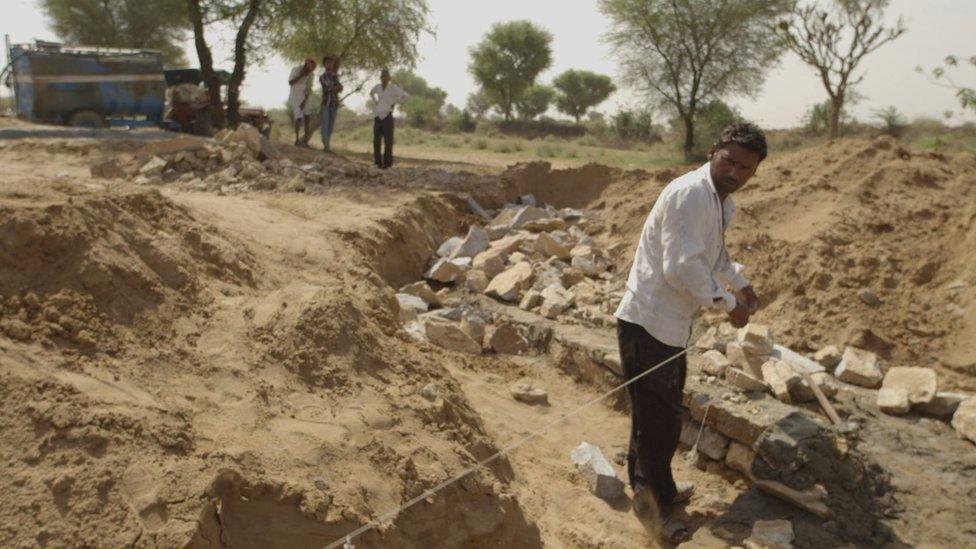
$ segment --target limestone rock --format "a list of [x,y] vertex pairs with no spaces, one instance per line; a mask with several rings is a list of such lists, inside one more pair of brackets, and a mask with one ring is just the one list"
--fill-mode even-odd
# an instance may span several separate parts
[[928,403],[934,398],[937,388],[937,376],[935,371],[929,368],[919,367],[892,367],[886,372],[882,384],[882,388],[901,388],[907,392],[909,401],[912,405]]
[[746,353],[740,344],[736,342],[731,342],[726,345],[726,355],[730,362],[742,370],[749,373],[753,378],[762,379],[761,365],[766,362],[766,357],[754,355],[750,353]]
[[970,397],[964,393],[950,392],[937,392],[931,401],[927,403],[921,403],[916,406],[917,411],[923,414],[929,415],[945,419],[951,418],[961,403]]
[[419,314],[427,311],[429,306],[424,300],[414,295],[403,293],[396,293],[395,296],[399,305],[398,320],[403,324],[416,319]]
[[790,392],[791,388],[800,382],[801,376],[795,372],[790,365],[780,360],[772,359],[763,364],[761,368],[763,376],[763,380],[768,384],[774,396],[780,401],[788,404],[792,403]]
[[751,475],[752,464],[755,458],[756,453],[749,447],[737,441],[731,441],[727,450],[725,458],[726,466],[747,476]]
[[790,520],[759,520],[754,523],[751,535],[744,542],[745,549],[792,549],[794,537],[793,527]]
[[524,206],[518,210],[512,218],[509,224],[512,229],[520,229],[526,222],[553,217],[548,211],[534,206]]
[[450,257],[459,246],[463,240],[460,236],[452,236],[442,243],[440,247],[437,250],[437,255],[441,257]]
[[537,307],[542,303],[543,299],[541,292],[530,288],[525,294],[519,304],[520,309],[528,311]]
[[473,257],[489,249],[490,241],[486,232],[477,226],[471,226],[467,235],[452,252],[450,257],[454,258],[465,257]]
[[465,287],[471,291],[477,293],[483,293],[489,284],[489,278],[485,272],[479,269],[473,269],[466,274],[465,281]]
[[515,400],[529,404],[548,405],[548,395],[546,391],[540,388],[533,387],[531,383],[527,381],[522,381],[510,387],[510,393]]
[[701,437],[698,441],[698,450],[705,455],[714,460],[722,460],[725,458],[729,444],[729,439],[711,427],[706,426],[701,432]]
[[894,415],[899,415],[907,413],[911,407],[908,391],[900,387],[882,387],[878,392],[877,403],[882,412]]
[[432,343],[441,347],[449,350],[473,354],[481,354],[482,346],[463,331],[455,323],[441,320],[428,319],[424,324],[426,337]]
[[252,126],[246,123],[241,123],[238,127],[225,141],[226,143],[239,142],[244,144],[255,158],[261,153],[262,147],[261,142],[262,138],[259,131]]
[[851,347],[846,347],[842,359],[835,371],[835,375],[840,381],[869,388],[877,388],[884,377],[878,364],[876,355],[868,351]]
[[737,340],[739,344],[745,352],[756,356],[768,356],[773,352],[774,344],[772,330],[767,326],[753,323],[749,323],[739,331]]
[[561,282],[565,288],[571,288],[582,281],[586,278],[582,271],[574,267],[570,267],[563,270],[561,276]]
[[720,352],[716,350],[709,350],[702,354],[702,371],[710,375],[718,377],[724,377],[727,368],[731,367],[731,362]]
[[147,177],[159,175],[163,172],[167,165],[167,161],[158,156],[153,156],[138,169],[138,174]]
[[460,329],[469,336],[473,340],[480,345],[483,343],[486,331],[486,323],[480,316],[469,314],[463,317],[460,323]]
[[724,349],[718,349],[718,332],[717,328],[713,326],[708,328],[705,333],[696,340],[695,347],[703,351],[716,350],[724,353]]
[[461,267],[447,258],[443,257],[436,261],[424,275],[425,279],[447,283],[456,281],[458,277],[462,272]]
[[494,326],[488,329],[486,335],[488,346],[498,354],[506,354],[517,355],[524,354],[528,349],[528,342],[513,325],[507,323],[503,323]]
[[560,259],[565,259],[569,257],[569,249],[558,242],[546,232],[541,232],[538,236],[534,244],[534,250],[537,251],[547,257],[556,257]]
[[398,290],[402,293],[413,295],[418,297],[429,304],[438,307],[443,306],[442,300],[433,291],[425,281],[418,281],[404,286]]
[[976,444],[976,397],[971,397],[959,404],[953,416],[951,424],[960,435]]
[[765,382],[738,368],[733,367],[726,369],[726,379],[732,384],[746,391],[767,391],[768,387]]
[[548,286],[541,292],[542,302],[539,313],[548,318],[554,319],[568,308],[572,306],[573,300],[573,295],[556,282]]
[[814,359],[826,368],[831,369],[837,366],[840,362],[842,358],[840,350],[835,345],[829,345],[818,350],[814,355]]
[[585,275],[592,278],[598,276],[605,271],[605,266],[601,262],[597,262],[592,256],[577,255],[572,257],[571,263],[572,267],[576,268]]
[[784,346],[778,344],[774,344],[774,349],[770,356],[785,362],[789,364],[797,373],[804,372],[810,374],[826,371],[826,368],[818,362],[800,354]]
[[583,442],[571,452],[570,456],[575,465],[588,481],[591,492],[602,499],[616,499],[625,496],[624,483],[618,477],[612,466],[597,446],[586,442]]
[[485,291],[485,294],[506,301],[512,302],[518,300],[522,291],[530,286],[534,275],[531,264],[527,262],[520,262],[493,278]]
[[523,224],[521,228],[525,230],[536,232],[562,230],[566,228],[566,223],[562,218],[555,218],[539,219],[529,221]]
[[493,278],[505,270],[505,258],[509,253],[501,249],[490,249],[475,256],[472,263],[473,268],[483,270],[489,280]]

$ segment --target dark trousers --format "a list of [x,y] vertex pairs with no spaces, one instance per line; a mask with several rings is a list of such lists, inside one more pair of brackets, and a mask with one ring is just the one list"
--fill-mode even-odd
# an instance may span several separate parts
[[[392,166],[393,160],[394,117],[391,113],[382,119],[374,117],[373,143],[374,157],[375,165],[381,168],[388,168]],[[380,152],[381,139],[384,143],[382,158]]]
[[[628,386],[631,405],[632,427],[628,455],[628,473],[631,486],[635,493],[645,489],[651,490],[662,510],[669,508],[677,491],[671,469],[671,461],[679,442],[682,416],[681,403],[686,374],[686,360],[683,354]],[[666,345],[653,337],[641,326],[618,319],[617,331],[621,365],[628,380],[682,351],[683,349]]]

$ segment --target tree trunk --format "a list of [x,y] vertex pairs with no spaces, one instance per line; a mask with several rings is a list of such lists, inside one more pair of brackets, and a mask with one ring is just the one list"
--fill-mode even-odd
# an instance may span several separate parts
[[208,91],[211,114],[211,127],[220,128],[226,127],[220,92],[220,83],[214,71],[212,54],[205,38],[203,20],[200,5],[200,0],[188,0],[188,13],[194,32],[194,40],[204,84]]
[[829,137],[833,139],[840,137],[840,116],[843,106],[843,97],[839,96],[833,96],[831,98],[828,116],[828,123]]
[[228,84],[227,97],[227,119],[230,126],[236,128],[240,122],[239,108],[240,104],[239,98],[241,86],[245,76],[245,70],[247,59],[247,38],[251,28],[261,8],[263,0],[250,0],[248,8],[235,37],[234,58],[234,68]]
[[685,159],[689,161],[696,159],[692,158],[695,143],[694,136],[694,114],[687,114],[682,116],[685,128],[685,137],[683,149]]

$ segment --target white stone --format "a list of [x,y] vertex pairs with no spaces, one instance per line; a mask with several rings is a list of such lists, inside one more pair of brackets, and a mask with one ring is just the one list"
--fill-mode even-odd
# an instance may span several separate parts
[[951,423],[957,433],[976,444],[976,397],[971,397],[959,404],[955,412]]
[[724,377],[726,369],[731,367],[731,362],[720,352],[716,350],[709,350],[702,354],[702,369],[705,373],[719,377]]
[[767,391],[768,387],[765,382],[738,368],[733,367],[726,370],[726,379],[732,384],[746,391]]
[[473,269],[482,269],[490,280],[505,270],[505,259],[508,255],[507,251],[500,249],[490,249],[475,256],[472,262]]
[[562,287],[560,283],[553,283],[546,287],[541,293],[542,301],[539,313],[546,317],[553,319],[557,317],[573,304],[573,295]]
[[476,226],[471,226],[467,235],[453,251],[450,256],[451,258],[468,257],[473,257],[489,249],[490,242],[489,237],[485,231]]
[[725,457],[726,466],[747,476],[751,476],[751,469],[756,453],[749,447],[737,441],[732,440],[728,448]]
[[801,381],[800,375],[795,372],[789,364],[780,360],[772,359],[763,364],[761,368],[763,376],[763,380],[768,384],[773,395],[780,401],[788,404],[792,403],[790,393],[790,389]]
[[543,299],[541,292],[530,288],[525,294],[519,304],[520,309],[528,311],[533,309],[541,304]]
[[881,411],[889,414],[898,415],[907,413],[911,408],[908,391],[902,388],[886,387],[882,387],[878,392],[877,403]]
[[395,296],[399,305],[398,320],[404,324],[416,319],[418,314],[428,311],[429,305],[424,300],[414,295],[403,293],[396,293]]
[[842,358],[842,355],[839,349],[833,345],[829,345],[818,350],[814,355],[814,359],[826,368],[831,369],[837,366],[840,362]]
[[468,314],[463,317],[460,323],[460,329],[480,345],[482,345],[486,331],[486,322],[480,317],[472,314]]
[[260,132],[252,126],[246,123],[241,123],[238,127],[225,141],[226,143],[240,142],[245,144],[247,148],[255,157],[260,154],[262,149]]
[[531,264],[527,262],[520,262],[493,278],[485,291],[485,294],[506,301],[513,302],[518,300],[522,291],[530,286],[534,275]]
[[458,265],[447,258],[442,257],[436,261],[424,275],[425,279],[447,283],[456,281],[458,277],[462,272],[462,268]]
[[489,278],[485,272],[479,269],[473,269],[466,274],[464,285],[469,290],[476,293],[483,293],[489,284]]
[[442,243],[440,247],[437,250],[437,255],[441,257],[450,257],[464,239],[458,236],[452,236]]
[[506,323],[502,323],[489,328],[486,333],[486,338],[488,346],[495,352],[500,354],[522,355],[528,350],[528,342],[513,325]]
[[767,360],[766,357],[754,355],[745,352],[739,343],[735,342],[729,342],[726,346],[726,355],[730,362],[753,377],[758,379],[762,378],[761,366]]
[[701,437],[698,441],[698,450],[705,455],[714,460],[722,460],[725,458],[729,444],[729,439],[711,427],[706,426],[701,432]]
[[788,363],[792,368],[798,372],[804,372],[810,374],[826,371],[826,368],[820,363],[804,356],[784,346],[775,343],[773,350],[770,356]]
[[835,371],[835,376],[841,381],[869,388],[875,388],[879,386],[883,378],[883,373],[878,365],[876,354],[852,347],[846,347],[842,359]]
[[928,403],[934,398],[937,390],[937,376],[935,371],[929,368],[919,367],[892,367],[885,374],[882,384],[882,388],[901,388],[907,392],[909,401],[912,405]]
[[510,387],[510,393],[515,400],[529,404],[533,404],[548,405],[548,395],[546,391],[540,388],[533,387],[531,383],[527,381],[522,381]]
[[167,161],[158,156],[153,156],[139,168],[138,173],[143,176],[150,177],[161,174],[167,165]]
[[557,231],[565,229],[566,223],[562,218],[548,218],[529,221],[522,225],[522,229],[534,232],[553,231]]
[[612,466],[604,456],[599,447],[587,442],[583,442],[571,452],[570,456],[575,465],[588,481],[591,492],[602,499],[617,499],[625,496],[624,482],[620,480]]
[[749,323],[739,331],[737,339],[738,343],[746,353],[758,356],[768,356],[773,353],[774,345],[773,334],[771,329],[767,326],[754,323]]
[[550,213],[543,209],[538,208],[534,206],[525,206],[516,211],[509,225],[513,229],[520,229],[526,222],[538,219],[543,219],[553,217]]
[[546,232],[541,232],[538,236],[533,246],[534,250],[542,254],[547,257],[556,257],[560,259],[565,259],[569,257],[569,249],[558,242]]
[[429,304],[438,307],[444,306],[439,296],[437,296],[425,281],[418,281],[407,285],[400,288],[400,293],[404,293],[416,296],[420,298]]
[[790,520],[759,520],[754,523],[752,533],[744,542],[745,549],[792,549],[794,537],[793,527]]
[[475,341],[457,325],[451,322],[428,319],[424,324],[426,337],[432,343],[441,347],[449,350],[473,354],[480,354],[482,349],[482,345]]

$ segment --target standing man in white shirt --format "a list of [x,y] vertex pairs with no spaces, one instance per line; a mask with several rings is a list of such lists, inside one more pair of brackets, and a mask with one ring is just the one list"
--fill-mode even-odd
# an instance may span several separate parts
[[[307,146],[310,136],[310,121],[312,112],[311,97],[316,65],[315,61],[309,58],[302,64],[292,69],[289,78],[290,89],[288,103],[293,115],[295,134],[295,146]],[[300,129],[304,124],[304,137],[300,139],[299,134]]]
[[[731,195],[746,184],[768,153],[764,133],[752,124],[738,123],[726,127],[710,150],[707,164],[670,182],[661,192],[644,225],[623,298],[616,312],[621,365],[628,380],[683,351],[688,343],[693,321],[701,307],[725,310],[734,326],[742,328],[759,305],[756,294],[742,273],[744,266],[730,261],[723,236],[735,210]],[[661,519],[666,521],[674,505],[691,499],[693,484],[674,481],[670,463],[677,447],[681,428],[681,402],[686,373],[686,357],[682,355],[628,386],[631,404],[632,426],[628,457],[628,475],[634,494],[633,509],[641,518],[651,518],[656,508]],[[674,521],[665,529],[680,539],[684,526]]]
[[[374,161],[377,167],[384,169],[391,167],[393,162],[393,146],[394,124],[393,112],[395,105],[405,100],[409,96],[403,89],[390,81],[390,75],[388,69],[383,68],[380,75],[381,83],[373,88],[370,92],[370,96],[374,103],[374,138],[373,142],[374,154]],[[383,154],[380,154],[381,141],[384,141]]]

